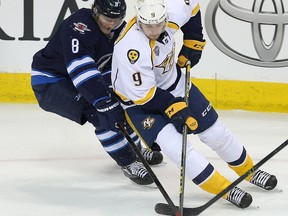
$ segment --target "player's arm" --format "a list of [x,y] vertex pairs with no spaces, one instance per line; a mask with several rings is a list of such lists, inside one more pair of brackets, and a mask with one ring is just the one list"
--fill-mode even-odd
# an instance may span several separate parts
[[181,27],[181,31],[183,32],[183,45],[180,51],[178,57],[178,61],[177,63],[182,69],[186,64],[189,59],[192,67],[196,65],[199,61],[201,57],[206,41],[203,39],[203,35],[202,31],[203,31],[201,16],[201,12],[200,10],[196,11],[200,8],[196,8],[195,15],[191,16],[190,20]]
[[94,61],[90,56],[83,56],[83,57],[75,59],[67,68],[74,85],[77,89],[87,101],[95,107],[98,112],[98,118],[104,128],[116,131],[118,130],[115,126],[116,122],[123,122],[125,119],[123,110],[118,101],[114,96],[112,91],[109,90],[108,85],[105,81],[101,74],[98,70]]
[[[146,110],[152,111],[152,113],[162,113],[166,115],[179,132],[182,131],[184,125],[186,124],[190,130],[192,132],[197,129],[197,121],[192,117],[193,115],[187,106],[183,98],[176,98],[168,91],[160,88],[156,86],[155,76],[151,62],[147,61],[147,58],[143,58],[141,54],[137,53],[134,48],[133,62],[131,60],[127,54],[128,60],[121,59],[122,53],[120,52],[127,53],[125,49],[121,49],[116,46],[113,57],[113,66],[112,81],[115,92],[123,102],[121,103],[128,105],[130,101]],[[145,47],[137,48],[137,50],[141,50],[144,52],[149,52],[150,48]],[[129,50],[132,50],[129,48],[125,48]],[[122,44],[118,44],[119,47]]]
[[[62,40],[67,40],[64,44],[63,49],[66,49],[65,53],[66,55],[64,56],[66,61],[68,73],[74,85],[84,98],[97,109],[98,113],[98,117],[100,121],[103,120],[101,124],[105,126],[105,130],[106,129],[116,130],[115,125],[116,122],[125,120],[124,113],[122,108],[117,100],[114,96],[112,91],[108,89],[110,83],[106,83],[106,82],[98,68],[96,62],[90,54],[94,52],[90,49],[96,49],[102,45],[97,46],[97,41],[91,39],[91,37],[97,37],[97,33],[89,34],[90,32],[83,34],[75,33],[73,32],[69,34],[73,37],[66,37]],[[90,42],[93,41],[93,44]]]
[[77,89],[88,102],[94,105],[99,101],[108,97],[109,95],[108,87],[106,83],[97,67],[95,62],[92,57],[88,55],[86,55],[77,57],[67,65],[67,70],[72,81],[74,85]]
[[[146,79],[144,77],[140,78],[138,73],[138,77],[136,80],[134,76],[134,81],[137,80],[137,85],[127,85],[125,89],[121,88],[126,84],[124,82],[129,82],[130,78],[126,78],[125,81],[119,77],[125,78],[117,73],[113,77],[117,79],[113,81],[114,85],[114,91],[119,97],[123,104],[130,105],[133,103],[136,105],[140,106],[145,110],[153,111],[151,113],[162,113],[166,115],[177,130],[177,131],[181,132],[185,124],[189,127],[188,133],[190,133],[197,129],[198,125],[197,121],[193,117],[193,115],[182,97],[176,98],[168,91],[155,86],[155,82],[151,81],[154,78]],[[147,85],[143,88],[144,83]],[[125,74],[127,77],[127,70]],[[122,90],[122,93],[118,92]],[[114,71],[119,71],[118,69]],[[151,75],[152,73],[148,73]],[[119,88],[116,87],[119,86]]]
[[156,88],[154,95],[147,103],[143,104],[142,105],[143,108],[149,110],[155,111],[159,111],[163,113],[168,117],[171,122],[179,132],[182,132],[183,126],[186,124],[188,127],[188,133],[191,133],[197,129],[198,125],[197,121],[196,120],[193,116],[186,103],[182,97],[178,97],[176,98],[168,91],[164,90],[160,88]]

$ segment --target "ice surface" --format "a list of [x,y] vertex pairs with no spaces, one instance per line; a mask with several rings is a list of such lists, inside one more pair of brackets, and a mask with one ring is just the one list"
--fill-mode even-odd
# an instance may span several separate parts
[[[94,136],[93,127],[88,125],[81,126],[52,114],[42,111],[37,105],[13,104],[0,104],[0,216],[7,216],[109,216],[148,216],[157,215],[154,211],[154,205],[158,202],[166,202],[156,186],[139,186],[129,181],[115,163],[105,152]],[[282,143],[288,138],[288,114],[262,113],[238,111],[219,111],[221,118],[241,141],[256,163]],[[286,148],[261,167],[266,171],[275,174],[278,178],[279,183],[274,191],[264,191],[246,182],[241,182],[240,187],[251,193],[254,200],[251,206],[243,211],[221,199],[200,215],[267,216],[286,216],[288,211],[288,148]],[[164,156],[164,164],[152,168],[175,204],[178,205],[179,195],[179,170]],[[218,170],[232,181],[238,178],[215,153],[199,141],[198,136],[189,136],[191,140],[199,151],[207,157]],[[192,207],[204,204],[214,196],[204,192],[187,179],[185,190],[185,206]]]

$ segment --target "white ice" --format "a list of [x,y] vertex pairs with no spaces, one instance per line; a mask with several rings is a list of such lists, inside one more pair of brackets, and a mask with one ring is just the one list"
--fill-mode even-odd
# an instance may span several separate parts
[[[158,202],[166,202],[156,186],[140,186],[133,183],[123,175],[121,170],[105,152],[94,136],[93,127],[89,125],[80,126],[53,114],[45,112],[36,105],[12,104],[0,104],[0,216],[109,216],[148,216],[157,215],[154,211],[154,205]],[[255,162],[259,161],[288,138],[288,115],[276,113],[263,113],[239,111],[219,111],[220,117],[245,146]],[[254,201],[249,208],[241,210],[224,200],[219,200],[200,215],[267,216],[288,216],[288,147],[284,149],[263,165],[262,169],[276,175],[279,181],[275,191],[264,191],[246,182],[242,182],[239,186],[252,194]],[[175,204],[178,205],[179,195],[179,170],[165,157],[164,163],[153,168],[158,178]],[[189,136],[197,149],[208,158],[223,175],[234,181],[237,177],[215,153],[199,141],[198,136]],[[185,206],[190,207],[199,206],[209,201],[214,196],[201,190],[186,178],[185,195]]]

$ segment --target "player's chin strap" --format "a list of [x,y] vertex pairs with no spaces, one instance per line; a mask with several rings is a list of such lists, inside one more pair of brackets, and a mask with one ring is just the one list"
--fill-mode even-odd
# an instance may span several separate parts
[[153,180],[160,191],[167,202],[169,206],[170,211],[172,211],[172,214],[176,216],[180,216],[180,212],[171,199],[162,185],[153,171],[146,160],[144,158],[139,149],[135,143],[130,136],[126,129],[125,125],[121,122],[117,122],[116,125],[117,127],[127,140],[132,149],[133,149],[140,160],[146,169],[150,176]]

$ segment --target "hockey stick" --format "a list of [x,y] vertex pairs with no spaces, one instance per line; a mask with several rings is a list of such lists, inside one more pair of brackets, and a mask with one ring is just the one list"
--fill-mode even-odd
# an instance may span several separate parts
[[[179,198],[179,203],[180,215],[183,216],[184,196],[185,179],[186,165],[187,137],[187,125],[184,125],[183,129],[182,138],[182,149],[180,175],[180,179]],[[191,81],[190,80],[190,74],[191,64],[189,60],[186,64],[185,84],[185,95],[184,99],[188,107],[189,103],[189,94]]]
[[144,158],[141,153],[141,152],[130,136],[122,123],[118,122],[116,125],[120,130],[123,135],[124,135],[132,149],[133,149],[140,160],[143,164],[150,176],[153,180],[162,194],[166,201],[167,201],[168,205],[167,205],[170,211],[170,215],[180,216],[180,213],[178,209],[173,202],[162,185],[153,171],[146,160]]
[[[203,205],[198,207],[192,208],[184,208],[184,215],[180,215],[183,216],[193,216],[198,215],[201,213],[227,193],[234,187],[237,185],[256,170],[258,169],[266,162],[288,145],[288,140],[287,140],[283,143],[261,160],[244,174],[241,176],[236,180],[230,184],[227,188],[223,190],[213,198]],[[166,215],[172,215],[172,212],[168,205],[164,203],[157,203],[155,207],[155,211],[159,214]]]

